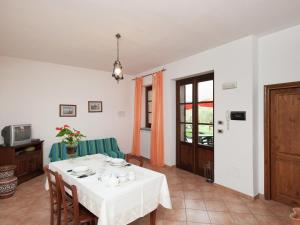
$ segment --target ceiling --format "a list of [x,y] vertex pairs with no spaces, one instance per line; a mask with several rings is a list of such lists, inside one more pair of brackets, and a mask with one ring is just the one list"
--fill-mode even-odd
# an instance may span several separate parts
[[120,56],[126,74],[135,74],[176,60],[251,34],[259,35],[295,25],[300,24],[300,0],[294,0],[147,0],[12,0],[0,0],[0,55],[25,58],[81,67],[111,71],[116,54],[116,41],[114,35],[119,31],[122,36],[120,44]]

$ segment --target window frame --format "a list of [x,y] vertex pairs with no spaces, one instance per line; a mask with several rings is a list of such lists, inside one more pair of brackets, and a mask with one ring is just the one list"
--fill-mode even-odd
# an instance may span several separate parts
[[147,128],[151,128],[151,123],[149,121],[149,112],[152,116],[152,111],[150,112],[149,109],[148,103],[153,101],[151,100],[153,99],[149,100],[149,91],[152,91],[152,85],[148,86],[146,86],[145,89],[145,127]]

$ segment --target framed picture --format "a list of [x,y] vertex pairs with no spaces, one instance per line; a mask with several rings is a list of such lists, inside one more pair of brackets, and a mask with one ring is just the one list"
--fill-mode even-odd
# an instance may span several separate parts
[[102,112],[102,101],[88,101],[88,112]]
[[76,110],[77,106],[75,105],[60,104],[59,107],[59,113],[60,117],[74,117],[78,116],[76,114]]

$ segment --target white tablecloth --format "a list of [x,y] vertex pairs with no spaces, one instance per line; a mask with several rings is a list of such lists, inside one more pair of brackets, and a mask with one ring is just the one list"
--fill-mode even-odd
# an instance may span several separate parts
[[[62,175],[63,179],[68,183],[77,187],[79,202],[99,218],[98,225],[125,225],[130,223],[139,218],[144,216],[157,208],[159,204],[166,208],[172,208],[167,181],[165,175],[154,171],[133,165],[131,166],[120,168],[111,167],[105,160],[105,156],[99,154],[55,162],[49,164],[50,169],[57,172]],[[133,171],[136,176],[136,180],[123,183],[115,187],[109,187],[105,185],[100,181],[98,179],[103,170],[110,171]],[[66,171],[72,169],[78,166],[87,166],[96,172],[95,175],[84,178],[76,178]]]

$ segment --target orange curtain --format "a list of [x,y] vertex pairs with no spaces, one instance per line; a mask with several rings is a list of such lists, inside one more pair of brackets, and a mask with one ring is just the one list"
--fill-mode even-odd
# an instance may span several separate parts
[[160,70],[160,72],[158,72],[153,75],[152,92],[152,113],[151,136],[151,164],[157,166],[164,166],[164,127],[163,122],[164,124],[163,115],[164,111],[163,106],[163,74]]
[[135,93],[134,112],[134,120],[133,139],[132,150],[132,154],[139,156],[140,156],[140,137],[141,119],[142,99],[142,92],[143,78],[137,78],[135,81]]

